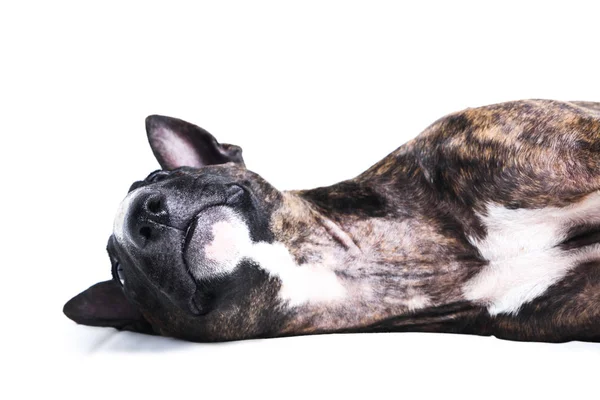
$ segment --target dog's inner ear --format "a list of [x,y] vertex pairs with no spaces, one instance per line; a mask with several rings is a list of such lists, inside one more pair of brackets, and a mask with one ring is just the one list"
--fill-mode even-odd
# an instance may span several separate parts
[[157,115],[153,115],[146,118],[146,129],[150,145],[157,160],[164,170],[170,170],[184,166],[198,168],[209,165],[220,164],[231,162],[244,166],[241,147],[229,144],[220,144],[210,133],[199,127],[179,119]]
[[64,314],[69,318],[79,324],[93,326],[112,327],[121,330],[126,330],[143,333],[155,334],[150,324],[143,316],[136,306],[131,303],[125,296],[121,287],[115,280],[99,282],[76,296],[67,302],[63,309]]

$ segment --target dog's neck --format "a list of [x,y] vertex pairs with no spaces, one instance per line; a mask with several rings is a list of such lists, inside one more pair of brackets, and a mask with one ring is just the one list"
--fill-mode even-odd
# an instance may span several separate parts
[[[458,282],[467,280],[468,272],[464,261],[456,258],[457,239],[443,234],[423,215],[407,210],[405,218],[387,218],[384,213],[380,214],[381,203],[393,204],[393,200],[374,193],[360,181],[352,180],[326,188],[304,191],[283,192],[282,206],[271,218],[271,227],[277,242],[283,244],[294,258],[297,269],[306,271],[306,279],[296,279],[305,283],[308,287],[297,287],[297,292],[314,292],[298,301],[291,301],[289,325],[284,329],[291,334],[336,331],[361,327],[366,330],[393,317],[397,324],[400,317],[407,328],[424,323],[424,318],[431,322],[432,309],[438,314],[435,322],[456,318],[456,313],[466,311],[460,306],[463,297]],[[282,287],[288,283],[282,280]]]

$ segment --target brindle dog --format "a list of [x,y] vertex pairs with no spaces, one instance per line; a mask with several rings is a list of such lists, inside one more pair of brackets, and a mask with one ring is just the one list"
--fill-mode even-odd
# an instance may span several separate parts
[[337,332],[416,331],[478,334],[514,340],[561,342],[573,340],[600,341],[600,103],[527,100],[469,109],[444,117],[359,176],[330,186],[307,190],[280,192],[245,167],[239,146],[218,143],[207,131],[181,120],[158,116],[147,117],[146,126],[150,145],[162,169],[133,184],[118,213],[108,245],[114,279],[94,285],[65,304],[64,313],[78,323],[172,336],[195,341],[217,341]]

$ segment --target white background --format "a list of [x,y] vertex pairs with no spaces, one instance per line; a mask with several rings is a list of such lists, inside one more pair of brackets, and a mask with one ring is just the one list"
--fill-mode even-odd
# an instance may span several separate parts
[[155,112],[186,119],[211,131],[221,141],[242,145],[247,166],[281,189],[316,187],[355,176],[445,114],[466,107],[523,98],[600,101],[599,9],[585,3],[461,2],[302,1],[298,2],[127,3],[123,2],[3,2],[0,6],[0,153],[2,164],[2,309],[1,398],[18,398],[33,394],[47,398],[151,398],[159,395],[175,398],[347,398],[598,398],[599,344],[572,343],[559,345],[511,342],[488,338],[431,334],[336,335],[204,345],[75,325],[61,314],[63,302],[92,284],[111,277],[105,249],[115,211],[131,182],[158,168],[145,139],[144,117]]

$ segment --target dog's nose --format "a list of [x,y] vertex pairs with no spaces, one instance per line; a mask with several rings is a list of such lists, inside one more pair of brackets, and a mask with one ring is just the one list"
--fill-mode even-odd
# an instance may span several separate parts
[[145,246],[150,240],[155,239],[162,229],[168,222],[169,218],[164,195],[157,191],[145,191],[136,197],[131,204],[127,219],[127,229],[131,240],[139,247]]

